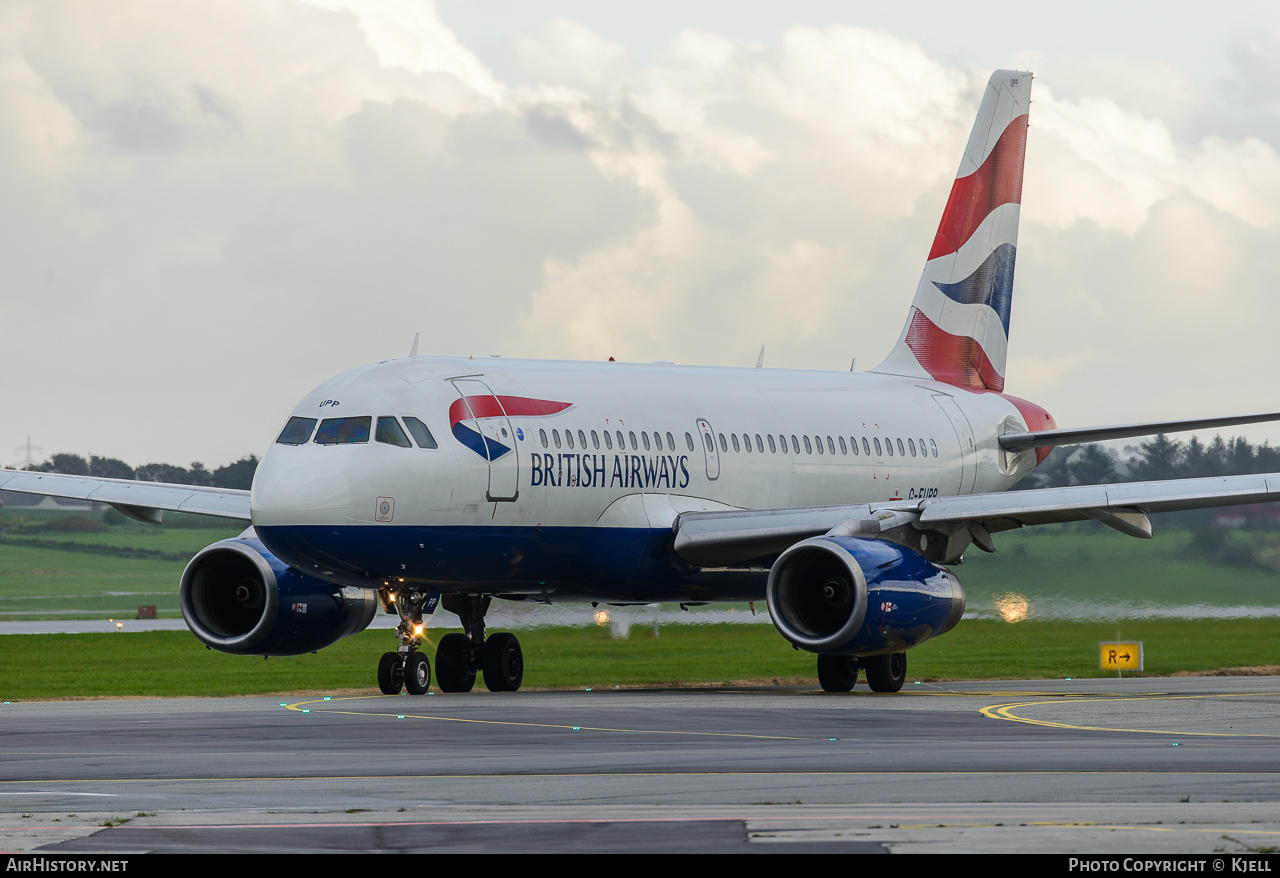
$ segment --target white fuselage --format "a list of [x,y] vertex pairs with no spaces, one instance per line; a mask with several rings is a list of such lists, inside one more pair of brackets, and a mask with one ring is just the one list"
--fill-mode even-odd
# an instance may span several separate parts
[[[450,531],[465,535],[510,534],[512,558],[542,534],[597,529],[667,532],[678,512],[735,508],[771,509],[840,505],[1006,490],[1035,467],[1035,454],[1008,455],[997,444],[999,434],[1029,429],[1026,420],[1010,398],[929,381],[876,374],[749,368],[422,357],[368,365],[342,374],[316,387],[292,412],[301,418],[411,416],[428,425],[438,448],[404,447],[382,443],[272,445],[259,466],[252,491],[252,522],[270,545],[270,534],[317,533],[335,526],[333,556],[342,556],[341,536],[360,532],[362,544],[393,545],[375,530],[405,529],[402,540],[412,542],[416,528],[443,540]],[[378,570],[370,548],[348,566],[374,580],[412,569],[413,561],[390,558]],[[448,581],[460,583],[475,575],[455,568]],[[311,551],[305,559],[313,569],[326,566]],[[544,581],[553,566],[536,571]]]

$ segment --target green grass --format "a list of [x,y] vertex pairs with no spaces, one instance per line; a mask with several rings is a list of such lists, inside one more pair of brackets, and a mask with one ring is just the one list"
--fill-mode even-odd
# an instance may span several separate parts
[[[210,651],[185,632],[90,635],[14,635],[0,638],[0,695],[6,700],[101,696],[199,696],[299,692],[375,691],[374,672],[379,655],[396,644],[389,631],[366,631],[315,655],[269,659],[226,655]],[[722,683],[745,680],[785,683],[815,680],[815,657],[792,649],[769,625],[674,625],[661,628],[655,638],[636,627],[629,639],[615,640],[603,627],[538,629],[519,633],[526,660],[525,686],[574,689]],[[1105,676],[1097,667],[1097,644],[1115,638],[1115,625],[1073,622],[1022,622],[971,621],[909,653],[909,679],[1083,678]],[[1239,666],[1280,665],[1280,620],[1158,620],[1125,624],[1122,637],[1143,640],[1149,675]],[[436,642],[445,631],[431,629]]]
[[[1168,605],[1186,604],[1280,606],[1280,575],[1268,570],[1224,566],[1179,558],[1191,538],[1190,531],[1158,525],[1153,540],[1135,540],[1099,525],[1041,527],[995,535],[998,554],[987,555],[972,547],[965,555],[965,564],[955,570],[966,588],[971,610],[991,610],[998,595],[1011,592],[1027,596],[1034,612],[1037,601],[1069,600],[1104,610],[1113,603]],[[1273,541],[1273,534],[1233,533],[1232,539],[1265,543]]]

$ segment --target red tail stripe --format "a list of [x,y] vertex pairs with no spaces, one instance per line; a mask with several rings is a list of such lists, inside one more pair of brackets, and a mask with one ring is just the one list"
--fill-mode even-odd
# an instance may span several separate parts
[[1004,386],[1004,378],[997,371],[978,342],[973,338],[951,334],[938,327],[918,309],[914,308],[905,341],[919,363],[935,380],[961,387],[978,388],[1001,392]]
[[955,180],[929,256],[929,260],[955,252],[966,243],[981,223],[1001,204],[1020,203],[1023,175],[1028,115],[1022,114],[1011,121],[980,168],[971,174]]

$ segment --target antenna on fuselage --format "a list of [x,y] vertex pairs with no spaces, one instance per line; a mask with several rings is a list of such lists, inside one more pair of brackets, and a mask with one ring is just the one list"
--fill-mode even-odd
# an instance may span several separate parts
[[409,356],[410,360],[416,360],[418,348],[419,337],[420,333],[415,333],[414,338]]
[[760,368],[763,366],[765,350],[765,345],[762,345],[758,356],[756,364],[755,363],[756,368]]
[[851,360],[850,372],[856,372],[856,357]]

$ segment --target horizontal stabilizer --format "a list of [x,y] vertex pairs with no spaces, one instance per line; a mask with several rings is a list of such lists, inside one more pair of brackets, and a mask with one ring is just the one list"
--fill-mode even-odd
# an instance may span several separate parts
[[1005,434],[999,437],[999,444],[1008,451],[1020,451],[1036,448],[1063,446],[1167,433],[1209,429],[1280,420],[1280,412],[1253,415],[1187,420],[1151,422],[1084,428],[1069,428]]

